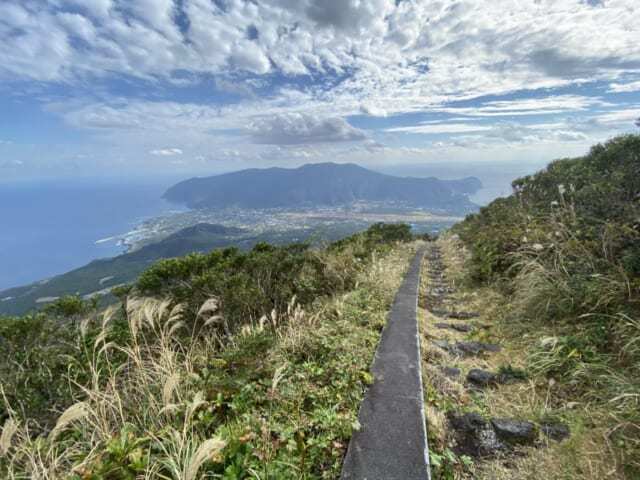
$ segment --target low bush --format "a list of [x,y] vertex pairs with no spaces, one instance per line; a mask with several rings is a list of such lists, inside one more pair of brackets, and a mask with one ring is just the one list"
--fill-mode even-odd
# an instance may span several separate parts
[[223,319],[223,327],[232,332],[247,321],[257,319],[273,310],[283,310],[293,296],[302,305],[307,305],[319,297],[333,294],[353,288],[355,276],[374,255],[387,251],[397,242],[407,242],[413,239],[408,224],[375,224],[365,231],[329,245],[326,250],[311,249],[308,245],[300,244],[278,247],[262,243],[257,245],[250,252],[242,252],[235,248],[228,248],[205,254],[194,254],[184,257],[160,261],[141,275],[133,291],[142,296],[168,297],[177,302],[186,304],[193,317],[206,299],[214,297],[218,300],[218,310]]

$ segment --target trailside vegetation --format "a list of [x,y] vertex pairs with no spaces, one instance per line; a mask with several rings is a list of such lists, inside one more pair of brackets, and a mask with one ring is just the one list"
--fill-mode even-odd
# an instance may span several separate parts
[[0,477],[11,479],[123,479],[146,478],[181,479],[218,478],[229,479],[336,478],[352,431],[358,428],[357,411],[363,392],[372,380],[368,370],[389,306],[416,245],[406,225],[376,225],[364,232],[318,250],[300,244],[280,248],[261,243],[249,252],[227,249],[158,262],[142,275],[135,286],[119,291],[122,303],[103,310],[76,297],[65,297],[38,314],[0,319],[0,345],[6,353],[0,360]]
[[471,253],[466,266],[468,280],[472,285],[493,287],[503,294],[506,301],[504,316],[505,328],[540,339],[529,355],[529,368],[533,374],[547,377],[554,387],[554,402],[560,404],[579,403],[602,414],[596,421],[606,425],[606,446],[610,451],[612,472],[619,468],[627,478],[639,478],[640,465],[640,135],[626,135],[593,147],[585,157],[555,161],[539,173],[516,180],[513,184],[514,193],[506,198],[499,199],[453,228]]

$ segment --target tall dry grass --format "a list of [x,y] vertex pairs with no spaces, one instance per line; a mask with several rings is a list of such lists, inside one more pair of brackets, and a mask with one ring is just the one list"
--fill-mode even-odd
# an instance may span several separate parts
[[508,317],[514,322],[528,325],[524,328],[530,333],[540,329],[546,332],[529,355],[529,367],[533,373],[560,380],[559,389],[563,400],[568,402],[577,400],[602,413],[597,415],[601,423],[606,424],[606,444],[610,452],[613,466],[640,471],[640,369],[640,319],[633,317],[635,300],[629,277],[610,253],[610,237],[603,234],[599,245],[587,246],[579,239],[571,222],[571,204],[546,220],[555,233],[541,246],[524,244],[518,252],[512,254],[514,269],[517,273],[513,278]]
[[[205,336],[195,333],[190,337],[177,337],[176,332],[186,326],[182,320],[183,307],[170,302],[146,298],[133,298],[126,302],[126,317],[131,341],[126,345],[105,342],[114,312],[111,308],[101,318],[100,330],[89,353],[91,375],[87,384],[76,384],[79,400],[60,415],[55,426],[46,437],[34,435],[29,421],[21,423],[14,414],[6,422],[0,438],[0,454],[7,465],[8,479],[62,479],[73,473],[81,475],[91,470],[93,464],[100,461],[105,449],[124,433],[124,441],[129,440],[127,432],[136,432],[136,440],[153,444],[153,448],[160,452],[146,468],[147,478],[195,479],[199,470],[206,460],[222,450],[224,442],[218,438],[202,438],[192,427],[195,415],[205,403],[202,392],[193,390],[189,377],[195,374],[193,366],[197,358],[214,354],[217,349],[214,331]],[[207,303],[202,310],[211,311],[212,302]],[[207,328],[208,318],[202,322],[201,329]]]

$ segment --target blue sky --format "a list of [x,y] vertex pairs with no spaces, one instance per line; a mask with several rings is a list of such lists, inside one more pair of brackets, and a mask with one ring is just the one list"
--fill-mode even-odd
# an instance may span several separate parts
[[559,157],[582,154],[593,144],[621,133],[639,131],[634,122],[640,115],[640,3],[633,0],[452,0],[4,0],[0,5],[0,180],[18,178],[205,173],[258,166],[290,166],[321,161],[356,162],[373,167],[450,162],[537,163]]

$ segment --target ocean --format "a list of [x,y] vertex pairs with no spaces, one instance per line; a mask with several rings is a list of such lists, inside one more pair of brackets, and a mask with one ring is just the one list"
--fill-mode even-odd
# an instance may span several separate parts
[[392,166],[377,170],[391,175],[425,177],[433,176],[442,179],[457,179],[472,176],[479,178],[484,187],[469,198],[480,207],[486,205],[498,197],[504,197],[512,194],[511,182],[517,178],[534,173],[544,168],[548,162],[541,160],[532,163],[502,162],[460,162],[438,163],[412,164]]
[[23,285],[57,275],[81,266],[95,259],[109,257],[122,253],[124,249],[112,237],[125,234],[145,219],[175,210],[176,207],[161,199],[162,195],[177,179],[166,179],[154,180],[127,180],[89,179],[57,181],[0,183],[0,290]]

